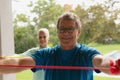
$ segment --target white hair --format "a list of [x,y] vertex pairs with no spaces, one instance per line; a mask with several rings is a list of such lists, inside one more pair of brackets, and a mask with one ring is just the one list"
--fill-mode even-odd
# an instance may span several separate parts
[[41,28],[38,30],[38,34],[41,32],[45,32],[49,38],[49,30],[46,28]]

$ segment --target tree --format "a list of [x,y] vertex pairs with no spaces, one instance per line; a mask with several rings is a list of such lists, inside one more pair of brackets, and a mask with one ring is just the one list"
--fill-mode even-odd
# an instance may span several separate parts
[[15,53],[17,53],[18,54],[23,52],[30,48],[35,47],[37,43],[36,38],[36,34],[34,34],[31,28],[32,27],[14,27],[14,34],[15,38],[14,36],[15,42]]
[[[108,39],[112,39],[112,42],[116,42],[117,37],[116,39],[115,36],[116,38],[116,32],[118,32],[116,28],[117,24],[115,24],[115,20],[116,20],[119,13],[119,10],[116,9],[111,11],[111,9],[110,9],[111,7],[106,7],[106,5],[108,6],[112,6],[110,5],[114,6],[113,2],[114,4],[115,2],[111,0],[109,0],[107,4],[98,4],[91,6],[86,10],[81,7],[77,7],[75,10],[81,19],[81,21],[83,25],[82,24],[81,37],[79,39],[80,42],[86,43],[95,42],[102,43],[106,43],[107,38]],[[110,3],[112,4],[109,4]]]
[[36,32],[34,28],[35,27],[31,25],[30,22],[29,17],[27,15],[23,14],[17,14],[16,17],[13,22],[14,24],[14,33],[15,47],[15,53],[17,53],[18,54],[23,52],[30,48],[35,47],[37,42],[36,39]]

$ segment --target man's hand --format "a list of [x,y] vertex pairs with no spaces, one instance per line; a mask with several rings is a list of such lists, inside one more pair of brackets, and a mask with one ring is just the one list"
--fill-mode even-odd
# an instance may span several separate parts
[[5,56],[0,56],[0,60],[5,59]]
[[120,59],[119,59],[117,60],[116,61],[116,66],[120,71]]
[[111,66],[110,71],[111,73],[116,75],[120,74],[120,59],[117,59],[115,62],[115,63],[112,61],[110,61],[110,68]]

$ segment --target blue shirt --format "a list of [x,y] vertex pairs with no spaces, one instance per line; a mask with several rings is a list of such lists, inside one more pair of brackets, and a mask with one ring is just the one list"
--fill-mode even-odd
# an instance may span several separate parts
[[[54,66],[72,66],[89,67],[93,67],[92,60],[94,56],[100,54],[98,51],[83,44],[76,44],[76,46],[71,50],[62,50],[59,45],[56,46],[52,48],[47,48],[40,50],[36,51],[36,53],[31,55],[31,57],[35,60],[36,64],[36,65],[41,66],[39,65]],[[58,69],[44,69],[45,73],[45,80],[93,80],[93,70],[68,70],[62,69],[64,70]],[[39,70],[38,68],[37,70]]]

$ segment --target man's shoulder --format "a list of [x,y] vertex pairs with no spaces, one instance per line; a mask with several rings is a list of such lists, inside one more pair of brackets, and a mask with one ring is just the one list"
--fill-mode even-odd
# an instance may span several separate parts
[[96,49],[85,44],[78,44],[77,46],[80,50],[80,51],[84,52],[93,50],[97,50]]
[[80,44],[80,48],[81,52],[88,53],[95,53],[100,54],[100,52],[95,48],[91,46],[89,46],[85,44]]
[[89,48],[88,47],[88,46],[84,44],[77,44],[77,47],[81,49]]
[[27,54],[27,56],[32,54],[36,52],[38,49],[38,47],[34,47],[34,48],[29,49],[26,51],[20,54],[21,55],[25,56],[24,55],[26,56]]
[[33,47],[35,48],[31,48],[26,51],[35,51],[39,49],[39,47]]
[[57,51],[59,47],[59,45],[57,45],[52,47],[46,48],[45,48],[37,50],[37,53],[52,53]]
[[29,50],[35,50],[40,48],[38,47],[34,47]]
[[94,49],[94,48],[89,46],[85,44],[79,44],[78,46],[82,49]]

